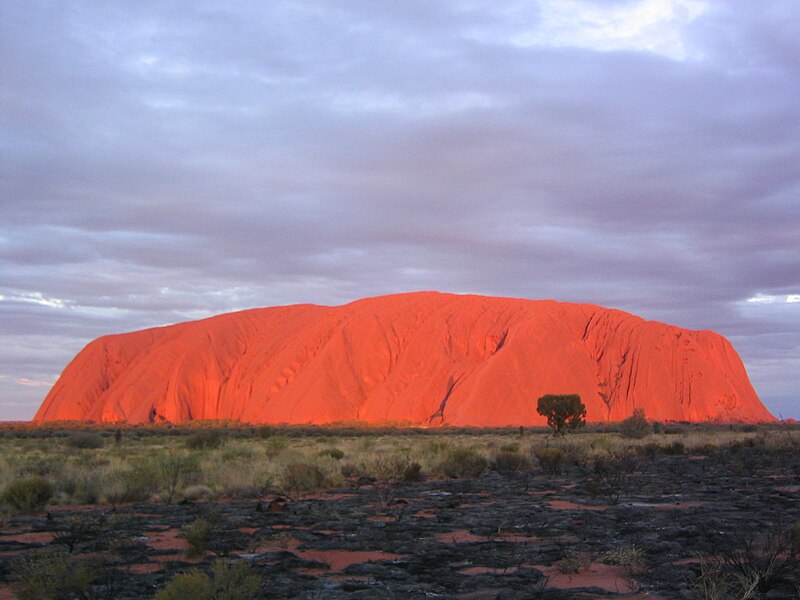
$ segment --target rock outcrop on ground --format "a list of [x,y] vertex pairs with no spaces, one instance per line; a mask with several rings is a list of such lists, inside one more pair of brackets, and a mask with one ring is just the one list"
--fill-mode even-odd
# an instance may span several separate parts
[[546,424],[536,410],[536,399],[544,394],[579,393],[586,407],[589,422],[620,421],[639,408],[656,420],[754,422],[775,420],[756,395],[737,352],[725,338],[711,331],[688,330],[593,305],[424,292],[369,298],[338,307],[299,305],[248,310],[170,326],[102,337],[88,344],[67,367],[40,407],[34,421],[70,420],[137,423],[221,419],[258,423],[318,424],[344,422],[488,426]]

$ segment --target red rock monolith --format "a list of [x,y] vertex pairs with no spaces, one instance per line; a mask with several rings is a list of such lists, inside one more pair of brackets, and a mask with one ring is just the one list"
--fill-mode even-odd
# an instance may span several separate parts
[[255,423],[319,424],[349,422],[475,426],[542,425],[546,422],[536,411],[536,399],[545,394],[579,394],[587,408],[587,419],[592,422],[619,421],[641,407],[650,419],[684,421],[762,422],[776,420],[760,401],[735,350],[725,338],[713,332],[687,330],[594,305],[421,292],[364,299],[338,307],[303,305],[248,310],[159,328],[102,337],[88,344],[69,364],[38,410],[35,421],[67,420],[132,423],[224,419]]

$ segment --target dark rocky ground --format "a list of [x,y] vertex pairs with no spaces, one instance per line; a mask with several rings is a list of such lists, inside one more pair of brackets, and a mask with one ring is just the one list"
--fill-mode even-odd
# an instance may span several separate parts
[[[0,583],[6,598],[23,559],[51,552],[73,571],[84,564],[94,572],[89,598],[150,598],[177,573],[196,567],[208,569],[217,556],[246,560],[263,579],[263,598],[507,598],[692,598],[702,560],[720,558],[731,578],[748,569],[768,573],[771,555],[784,570],[761,584],[752,597],[798,598],[798,564],[792,562],[792,529],[800,518],[800,456],[790,452],[766,452],[757,448],[741,448],[705,456],[667,455],[639,456],[623,463],[572,465],[562,473],[548,476],[537,470],[508,474],[488,472],[472,479],[375,486],[368,481],[353,482],[351,487],[291,501],[270,503],[275,497],[212,503],[138,504],[109,507],[53,508],[47,515],[12,517],[3,524],[0,540]],[[200,558],[189,559],[181,528],[200,518],[210,523],[207,552]],[[30,562],[40,572],[53,562]]]

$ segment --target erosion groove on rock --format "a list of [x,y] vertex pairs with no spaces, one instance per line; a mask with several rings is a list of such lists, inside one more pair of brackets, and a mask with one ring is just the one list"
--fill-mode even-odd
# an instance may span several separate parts
[[589,422],[623,420],[639,407],[652,419],[688,421],[775,421],[754,392],[739,356],[725,338],[713,332],[687,330],[594,305],[422,292],[364,299],[338,307],[303,305],[248,310],[160,328],[102,337],[88,344],[67,367],[38,410],[35,421],[74,420],[139,423],[204,419],[230,419],[253,423],[325,423],[348,422],[471,425],[477,426],[542,425],[546,422],[535,410],[536,398],[545,394],[580,393]]

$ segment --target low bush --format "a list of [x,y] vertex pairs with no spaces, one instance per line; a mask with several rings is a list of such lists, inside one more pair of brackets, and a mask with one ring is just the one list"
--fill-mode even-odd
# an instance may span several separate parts
[[19,600],[62,600],[66,598],[93,598],[91,591],[92,584],[99,578],[100,572],[96,565],[86,560],[80,561],[66,555],[57,553],[27,554],[12,564],[12,573],[16,595]]
[[179,489],[183,486],[192,483],[192,478],[200,472],[199,461],[195,455],[176,451],[169,451],[158,455],[155,464],[157,478],[165,504],[171,504],[175,498]]
[[358,477],[361,475],[361,471],[357,464],[352,463],[348,462],[342,464],[340,468],[341,475],[346,478],[351,478]]
[[582,469],[582,477],[586,489],[592,497],[602,496],[607,503],[613,505],[618,504],[621,498],[629,494],[634,489],[636,470],[638,466],[632,455],[626,451],[618,454],[596,456],[586,465]]
[[601,555],[600,559],[604,564],[617,565],[631,572],[643,569],[646,563],[646,556],[644,551],[636,545],[631,545],[623,547],[617,548],[605,552]]
[[675,441],[668,445],[663,448],[664,454],[671,455],[681,455],[685,453],[685,444],[681,441]]
[[154,596],[154,600],[212,600],[213,596],[213,590],[211,580],[206,574],[196,568],[186,573],[179,574],[172,578],[166,586]]
[[280,484],[286,494],[287,495],[297,500],[301,499],[305,494],[316,491],[324,487],[327,482],[326,476],[316,464],[304,462],[294,462],[286,465],[281,473]]
[[67,476],[57,482],[57,491],[70,497],[71,502],[77,504],[97,504],[103,499],[103,477],[98,471],[92,472],[80,472],[75,475]]
[[4,504],[14,511],[22,513],[33,513],[40,512],[54,494],[54,486],[47,480],[42,477],[36,476],[28,478],[17,479],[8,484],[4,490],[1,497]]
[[63,457],[55,455],[49,456],[43,456],[37,453],[26,456],[18,462],[13,470],[15,474],[19,477],[42,476],[40,477],[56,476],[63,471],[64,463]]
[[653,433],[653,428],[647,419],[643,409],[636,408],[631,416],[621,422],[620,429],[621,434],[624,438],[633,439],[641,439]]
[[102,478],[103,498],[113,505],[123,502],[135,502],[148,500],[158,489],[159,483],[155,463],[149,460],[137,460],[131,462],[131,467],[127,469],[116,468],[106,472]]
[[192,450],[214,449],[219,447],[223,443],[224,439],[221,433],[216,430],[202,430],[194,433],[187,438],[185,442],[186,448]]
[[65,516],[62,522],[58,524],[58,528],[53,532],[53,542],[65,547],[68,553],[72,553],[80,545],[94,540],[102,530],[105,524],[104,517],[88,514],[79,513]]
[[340,460],[345,457],[345,453],[338,448],[332,447],[330,448],[326,448],[319,451],[318,455],[324,457],[329,457],[335,460]]
[[187,487],[183,490],[182,494],[185,499],[193,501],[200,500],[212,500],[216,495],[214,491],[208,486],[197,484],[199,485],[192,485]]
[[288,446],[289,440],[287,437],[280,435],[274,435],[267,438],[266,447],[266,453],[268,457],[273,458],[283,452]]
[[188,545],[187,556],[194,558],[204,556],[208,548],[209,539],[212,532],[212,525],[207,519],[199,518],[182,528],[183,533]]
[[540,467],[546,475],[553,475],[561,473],[566,463],[566,452],[561,447],[542,447],[536,449],[534,452]]
[[800,556],[794,546],[794,528],[779,523],[761,530],[737,532],[726,546],[721,549],[720,556],[701,558],[696,576],[692,582],[692,590],[697,598],[707,599],[750,598],[783,598],[794,597],[800,586]]
[[507,475],[529,470],[533,467],[530,459],[516,451],[509,451],[501,449],[495,456],[490,465],[492,469],[502,474]]
[[407,463],[403,472],[402,477],[402,481],[407,482],[418,482],[423,481],[424,477],[422,470],[422,466],[417,461],[412,461]]
[[458,447],[445,451],[440,461],[436,467],[436,471],[441,475],[449,478],[458,479],[475,477],[481,474],[487,467],[487,462],[483,455],[475,449],[466,447]]
[[175,576],[166,586],[154,596],[154,600],[251,600],[261,596],[262,579],[243,562],[218,559],[212,566],[212,572],[211,576],[197,569]]
[[67,439],[66,443],[69,447],[83,449],[93,449],[102,448],[104,445],[104,439],[99,433],[87,431],[82,431],[71,434]]

